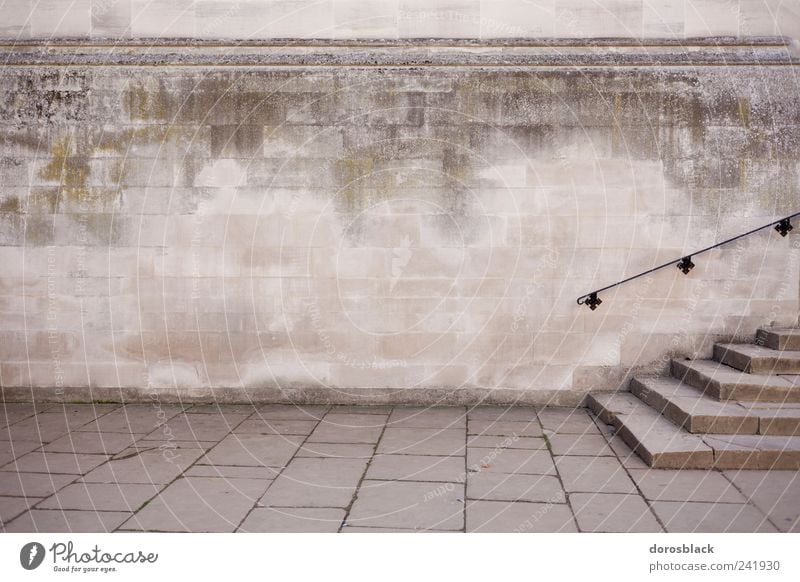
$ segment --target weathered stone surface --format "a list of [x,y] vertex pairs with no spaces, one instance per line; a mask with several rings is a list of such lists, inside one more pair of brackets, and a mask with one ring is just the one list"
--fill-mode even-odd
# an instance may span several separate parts
[[[787,326],[796,320],[799,272],[789,257],[796,233],[767,256],[756,246],[723,252],[686,279],[664,272],[656,285],[624,287],[605,297],[603,319],[577,308],[573,295],[650,267],[671,249],[682,249],[688,231],[698,243],[741,232],[743,222],[760,224],[794,210],[792,196],[780,187],[796,179],[798,108],[790,51],[783,42],[755,38],[753,46],[726,39],[687,51],[672,42],[641,48],[622,41],[533,43],[503,43],[502,51],[469,41],[445,48],[439,43],[286,43],[281,48],[250,45],[182,50],[182,44],[115,50],[76,43],[68,52],[52,46],[4,49],[0,106],[0,216],[3,310],[0,343],[5,395],[17,398],[197,402],[379,405],[580,404],[589,389],[616,389],[633,369],[661,370],[665,354],[708,347],[702,338],[742,333],[770,319]],[[219,426],[194,437],[183,420],[189,413],[167,419],[184,440],[217,439]],[[144,21],[165,16],[160,9],[131,21],[132,31],[159,33]],[[88,21],[111,34],[127,20],[97,17]],[[629,312],[635,292],[642,292],[640,314],[659,313],[658,324]],[[671,346],[674,324],[692,307],[679,343]],[[152,431],[145,413],[129,429],[135,434]],[[160,76],[141,64],[169,62],[176,65]],[[126,426],[116,414],[101,430],[123,432]],[[707,287],[695,310],[686,299],[701,284]],[[725,318],[707,310],[724,293]],[[503,416],[505,422],[531,422],[531,415]],[[36,309],[21,309],[20,286]],[[572,75],[575,64],[585,64],[585,75]],[[598,16],[581,9],[580,20]],[[58,301],[47,301],[54,285]]]

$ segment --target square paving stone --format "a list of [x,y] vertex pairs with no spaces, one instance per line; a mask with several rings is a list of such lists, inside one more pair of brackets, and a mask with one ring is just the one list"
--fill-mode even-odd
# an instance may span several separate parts
[[373,444],[378,441],[383,430],[383,426],[374,425],[370,426],[347,426],[328,423],[323,420],[316,428],[308,438],[308,443],[342,443],[365,444]]
[[612,493],[628,493],[633,494],[637,492],[634,484],[619,461],[613,457],[597,457],[564,456],[556,458],[555,463],[565,488],[567,492]]
[[256,507],[248,516],[240,527],[238,531],[247,532],[276,533],[337,533],[345,517],[345,510],[334,508],[274,508]]
[[229,479],[190,477],[176,480],[130,519],[121,526],[121,530],[132,530],[176,532],[233,532],[263,493],[269,483],[251,479]]
[[105,462],[109,457],[105,455],[95,455],[67,453],[52,453],[35,451],[25,455],[2,467],[2,471],[19,471],[26,472],[72,474],[78,475],[86,473]]
[[183,475],[186,477],[206,477],[223,478],[246,479],[257,479],[265,481],[270,481],[276,477],[282,468],[262,467],[247,467],[216,465],[194,465],[186,470]]
[[296,420],[319,421],[327,412],[329,407],[325,406],[287,405],[279,405],[271,404],[262,406],[257,411],[251,418],[256,419],[258,418],[276,420]]
[[482,436],[468,436],[468,447],[499,449],[522,449],[526,450],[547,449],[545,438],[512,436],[505,436],[486,435]]
[[519,421],[526,422],[535,421],[537,417],[536,409],[529,407],[520,407],[516,406],[506,407],[500,407],[488,406],[486,407],[468,407],[467,412],[469,420],[511,421]]
[[571,511],[568,505],[564,504],[488,501],[470,501],[467,506],[466,513],[466,524],[467,532],[492,533],[540,533],[563,532],[577,532],[577,528]]
[[214,441],[222,439],[248,417],[242,414],[204,414],[198,413],[194,414],[182,413],[170,419],[145,436],[145,440],[168,441],[176,440],[183,441]]
[[48,510],[34,509],[22,515],[9,524],[7,531],[11,532],[68,533],[100,533],[111,532],[124,522],[132,514],[124,512],[117,512],[74,510]]
[[384,433],[376,452],[388,454],[427,455],[445,456],[456,455],[464,455],[466,435],[464,429],[437,429],[415,428],[387,428]]
[[496,421],[475,419],[469,422],[468,431],[468,435],[512,436],[529,437],[539,437],[543,436],[542,430],[537,421],[530,422],[516,421]]
[[310,434],[319,423],[315,421],[283,420],[256,419],[248,419],[241,424],[232,432],[235,434],[276,434],[305,436]]
[[604,437],[598,433],[589,435],[581,434],[556,434],[549,437],[552,451],[554,455],[598,456],[614,456],[613,452],[608,445]]
[[494,473],[469,473],[467,479],[467,499],[475,500],[522,501],[556,503],[566,503],[566,498],[560,483],[556,477],[544,475],[517,475]]
[[506,473],[544,475],[555,475],[556,472],[552,457],[549,451],[545,449],[535,450],[509,449],[491,449],[468,447],[467,452],[467,462],[468,472]]
[[275,507],[347,507],[351,502],[359,482],[363,475],[368,461],[362,459],[296,458],[290,463],[269,488],[263,498],[259,501],[259,505]]
[[575,493],[570,495],[570,501],[580,529],[585,532],[614,532],[618,533],[641,532],[659,532],[663,531],[661,527],[643,499],[639,495]]
[[41,405],[37,406],[30,403],[4,403],[0,402],[0,428],[4,427],[34,415],[38,412],[43,412],[47,409],[47,405]]
[[98,406],[96,411],[90,406],[76,408],[72,407],[63,409],[55,408],[17,422],[0,431],[0,439],[21,440],[29,440],[43,442],[50,442],[67,434],[81,429],[81,427],[93,421],[99,416],[107,413],[111,408]]
[[320,443],[307,443],[300,447],[297,452],[297,457],[319,457],[342,458],[363,458],[368,459],[373,456],[375,448],[374,444]]
[[740,504],[656,501],[652,504],[655,512],[664,524],[668,532],[675,533],[740,533],[773,532],[779,531],[769,523],[765,515],[753,506]]
[[335,405],[330,407],[329,412],[336,414],[371,414],[387,416],[392,412],[393,408],[392,406],[369,405]]
[[4,531],[4,527],[14,518],[23,513],[35,504],[41,500],[41,498],[27,497],[6,497],[0,496],[0,532]]
[[130,446],[140,435],[117,433],[73,432],[44,446],[43,450],[49,452],[60,452],[113,455]]
[[391,481],[369,481],[365,480],[359,490],[347,521],[348,526],[356,527],[363,526],[409,529],[461,530],[464,526],[464,490],[463,485]]
[[747,496],[753,504],[770,517],[772,521],[781,531],[794,532],[800,533],[800,472],[790,471],[727,471],[723,474],[730,480]]
[[351,527],[344,524],[340,533],[352,533],[357,534],[364,533],[368,534],[389,533],[406,533],[410,534],[419,533],[443,533],[456,534],[461,532],[441,530],[423,529],[384,528],[378,527],[358,527],[360,526]]
[[166,484],[174,480],[188,467],[205,453],[201,450],[191,450],[185,449],[167,452],[156,449],[133,454],[127,458],[115,459],[93,470],[80,479],[85,482],[102,483],[143,483]]
[[720,473],[715,471],[695,470],[660,470],[648,469],[646,470],[630,470],[631,475],[641,490],[646,499],[664,501],[678,501],[746,503],[746,498]]
[[394,409],[386,425],[393,428],[462,428],[466,426],[466,409],[462,407],[400,407]]
[[72,430],[69,424],[61,415],[55,414],[42,414],[28,418],[6,427],[0,431],[0,439],[5,440],[20,441],[24,440],[35,441],[46,443],[54,440],[67,434]]
[[298,448],[302,437],[292,436],[266,435],[231,435],[225,438],[199,461],[201,464],[251,466],[264,466],[281,467],[287,464]]
[[118,511],[131,512],[136,510],[159,492],[156,486],[144,484],[112,484],[90,483],[76,483],[66,487],[44,501],[36,508],[41,509],[69,509],[99,511]]
[[365,427],[366,428],[383,428],[386,424],[388,414],[368,414],[346,413],[331,411],[323,417],[320,422],[320,426],[329,426],[349,428]]
[[142,434],[147,434],[157,429],[183,411],[184,407],[177,405],[162,405],[156,406],[146,404],[142,405],[127,405],[102,416],[94,421],[82,426],[79,431],[115,432]]
[[38,449],[42,446],[41,442],[35,441],[0,441],[0,463],[3,465],[32,451]]
[[365,478],[375,480],[399,480],[445,482],[463,482],[465,478],[464,457],[423,456],[405,455],[384,455],[378,454],[372,460]]
[[544,429],[555,434],[599,434],[599,429],[592,417],[586,409],[565,409],[549,408],[540,411],[538,415]]
[[192,414],[230,415],[240,415],[247,416],[256,412],[259,408],[255,405],[247,404],[216,404],[196,404],[187,409],[185,413]]
[[4,471],[0,473],[0,495],[32,497],[45,497],[62,488],[76,479],[77,475],[37,473],[9,472]]

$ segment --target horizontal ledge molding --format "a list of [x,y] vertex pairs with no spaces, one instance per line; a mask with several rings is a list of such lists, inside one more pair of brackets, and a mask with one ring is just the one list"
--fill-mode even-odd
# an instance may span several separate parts
[[167,40],[110,42],[67,40],[0,44],[0,66],[115,66],[138,67],[191,66],[224,67],[405,67],[635,67],[781,65],[800,64],[800,55],[786,38],[779,37],[761,37],[744,39],[728,38],[636,41],[629,39],[482,41],[429,40],[421,41],[309,41],[220,42],[185,40]]

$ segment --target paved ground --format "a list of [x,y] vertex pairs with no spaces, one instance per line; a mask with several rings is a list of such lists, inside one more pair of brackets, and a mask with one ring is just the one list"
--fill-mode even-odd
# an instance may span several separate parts
[[454,531],[555,532],[592,531],[615,532],[749,532],[800,531],[800,473],[784,471],[747,471],[739,472],[650,470],[585,409],[475,408],[381,408],[265,406],[178,406],[155,403],[151,405],[56,405],[0,404],[0,518],[4,531],[246,531],[371,532],[431,530]]

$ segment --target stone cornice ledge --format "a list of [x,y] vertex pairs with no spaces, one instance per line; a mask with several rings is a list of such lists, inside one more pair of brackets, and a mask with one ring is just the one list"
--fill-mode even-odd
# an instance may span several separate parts
[[138,67],[163,66],[247,67],[392,67],[415,68],[428,67],[615,67],[736,66],[780,66],[800,64],[800,53],[796,42],[782,37],[764,37],[741,39],[724,37],[679,40],[585,39],[500,40],[492,41],[460,40],[370,41],[287,40],[230,42],[162,39],[117,41],[79,40],[0,42],[0,66],[115,66]]

